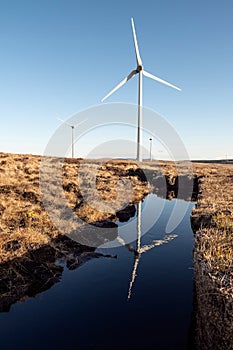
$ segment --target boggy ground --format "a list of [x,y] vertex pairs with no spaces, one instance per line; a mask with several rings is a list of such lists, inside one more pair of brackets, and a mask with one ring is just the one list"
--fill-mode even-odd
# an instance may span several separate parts
[[[63,270],[63,266],[60,262],[66,263],[68,268],[76,268],[88,259],[99,257],[94,248],[108,240],[114,240],[117,236],[117,228],[116,221],[126,221],[136,213],[134,203],[138,202],[152,190],[157,189],[148,183],[144,173],[135,162],[119,161],[110,162],[92,161],[83,162],[79,159],[68,159],[64,161],[58,158],[47,159],[31,155],[19,155],[0,153],[0,283],[0,311],[8,311],[12,304],[27,297],[41,292],[60,280]],[[63,231],[59,232],[44,207],[51,206],[58,218]],[[67,236],[74,238],[75,233],[84,238],[87,244],[82,245],[68,238]],[[64,202],[74,215],[82,219],[77,222],[70,222],[69,213],[65,207]],[[166,182],[162,181],[163,189],[160,182],[160,195],[166,196]],[[92,247],[89,243],[93,243],[94,235],[96,246]],[[64,194],[64,198],[60,198],[60,190]],[[106,210],[105,203],[111,206]],[[44,160],[43,169],[40,168]],[[97,225],[99,230],[94,230]],[[154,174],[150,174],[152,180]],[[95,187],[97,192],[96,198]]]
[[195,233],[195,260],[200,261],[211,279],[217,284],[221,292],[230,298],[233,298],[233,165],[211,164],[195,164],[195,172],[198,176],[198,196],[196,208],[192,211],[191,220],[192,226]]
[[[21,266],[31,266],[24,262],[33,260],[33,264],[46,254],[41,254],[41,249],[50,251],[52,265],[50,270],[55,279],[60,275],[59,267],[54,266],[54,261],[60,253],[57,247],[57,240],[62,242],[61,233],[72,237],[79,229],[87,239],[86,246],[79,246],[79,254],[94,252],[94,248],[88,247],[89,240],[86,229],[86,223],[113,228],[117,220],[127,220],[135,213],[134,206],[151,191],[164,198],[172,199],[176,197],[188,200],[197,200],[196,208],[192,211],[191,220],[195,235],[194,260],[196,295],[196,305],[197,349],[232,349],[233,339],[233,253],[233,180],[232,165],[196,163],[187,163],[157,162],[144,162],[139,164],[133,161],[117,160],[111,161],[71,159],[61,160],[57,158],[49,159],[41,172],[40,166],[44,158],[37,156],[0,153],[0,261],[2,273],[0,279],[4,280],[3,271],[7,270],[17,274]],[[52,214],[59,219],[59,227],[63,228],[62,233],[57,229],[44,208],[47,204],[53,208]],[[105,230],[104,235],[97,237],[97,244],[114,239],[118,230],[111,230],[111,235]],[[64,209],[64,198],[71,214],[82,219],[77,222],[70,222],[70,212]],[[67,261],[70,261],[71,252],[73,248],[69,247],[63,255]],[[28,278],[17,275],[24,282]],[[43,185],[40,189],[41,175],[43,180]],[[63,198],[59,191],[62,187]],[[23,287],[28,288],[27,282]],[[61,180],[61,187],[57,186]]]
[[198,198],[196,208],[192,211],[191,221],[195,234],[194,257],[195,293],[195,316],[196,321],[195,338],[197,350],[233,350],[233,214],[233,176],[232,169],[233,165],[195,164],[195,171],[200,176],[198,180],[199,184]]
[[[27,252],[38,248],[56,238],[60,233],[73,236],[76,231],[85,232],[86,223],[101,226],[114,226],[114,222],[123,216],[127,219],[132,211],[132,205],[138,202],[152,191],[163,197],[172,198],[177,196],[177,169],[174,164],[161,162],[152,164],[146,162],[138,166],[137,162],[121,160],[107,161],[98,161],[75,159],[46,158],[38,156],[0,153],[0,263],[22,256]],[[180,173],[180,198],[191,199],[193,187],[192,174],[185,174],[186,168],[183,164]],[[73,215],[82,220],[70,220]],[[189,186],[189,193],[185,189]],[[88,238],[85,244],[89,243]],[[46,212],[45,208],[50,208]]]
[[[79,159],[67,159],[63,162],[57,158],[50,160],[48,169],[56,169],[52,172],[44,170],[43,177],[44,189],[40,189],[41,175],[41,156],[0,153],[0,263],[20,256],[29,250],[36,249],[42,245],[47,244],[60,233],[51,220],[43,207],[49,204],[58,211],[61,227],[65,227],[65,233],[70,234],[76,227],[69,226],[69,220],[63,212],[64,198],[67,205],[75,215],[82,219],[77,223],[80,227],[86,223],[94,223],[113,222],[118,220],[122,209],[138,202],[150,192],[156,192],[159,196],[170,198],[177,197],[189,200],[194,199],[198,191],[197,205],[192,214],[192,224],[196,234],[196,252],[202,260],[208,262],[208,269],[212,276],[218,277],[222,274],[227,275],[222,281],[222,292],[231,289],[232,275],[233,219],[233,182],[232,165],[202,164],[193,164],[165,162],[142,162],[139,169],[138,162],[121,160],[107,161],[83,161]],[[60,199],[56,167],[57,163],[61,170],[61,188],[66,197]],[[124,212],[126,216],[127,208]]]
[[[126,221],[135,214],[135,208],[133,204],[141,200],[149,191],[149,186],[142,171],[134,163],[126,164],[122,162],[115,164],[108,163],[101,166],[101,162],[87,162],[81,167],[81,160],[68,159],[64,162],[57,158],[48,160],[44,166],[42,175],[41,163],[42,158],[38,156],[5,154],[1,152],[0,160],[0,311],[8,311],[13,303],[46,290],[60,280],[65,264],[70,270],[78,267],[87,260],[104,256],[95,252],[95,248],[108,240],[114,240],[117,236],[117,220]],[[46,205],[50,205],[57,215],[63,231],[58,230],[44,208]],[[74,215],[82,219],[77,222],[70,222],[69,213],[64,206],[64,202]],[[116,187],[120,179],[129,181],[131,186]],[[113,208],[106,211],[104,207],[104,202],[118,204]],[[68,237],[75,238],[76,233],[87,245],[78,243]],[[94,194],[92,179],[94,174],[95,181],[99,202]],[[58,166],[61,170],[61,189],[58,185],[59,177]],[[65,196],[61,199],[59,195],[60,189]],[[94,238],[95,247],[91,246]],[[40,183],[43,176],[43,185]],[[51,169],[56,171],[50,173]],[[90,223],[94,225],[86,225]]]
[[[104,224],[116,221],[119,219],[121,209],[125,207],[125,202],[128,206],[141,200],[149,191],[149,186],[143,173],[135,163],[120,162],[116,164],[105,164],[101,167],[100,162],[87,162],[80,168],[81,160],[67,159],[61,166],[61,189],[58,185],[59,174],[55,171],[51,174],[45,167],[43,175],[43,189],[40,188],[41,175],[40,171],[41,157],[29,155],[17,155],[0,153],[0,263],[22,256],[29,251],[34,250],[56,238],[60,233],[68,235],[79,229],[83,229],[86,223]],[[60,227],[64,228],[63,232],[59,232],[43,207],[51,205],[59,222]],[[67,211],[67,207],[78,217],[82,219],[76,222],[70,222]],[[92,186],[90,184],[94,173],[96,177],[97,199]],[[51,170],[62,162],[57,158],[50,160]],[[119,179],[123,180],[127,179],[131,186],[117,186]],[[116,203],[113,209],[105,210],[105,202],[109,204]],[[61,198],[59,194],[61,190],[65,197]],[[64,209],[64,198],[67,205]]]

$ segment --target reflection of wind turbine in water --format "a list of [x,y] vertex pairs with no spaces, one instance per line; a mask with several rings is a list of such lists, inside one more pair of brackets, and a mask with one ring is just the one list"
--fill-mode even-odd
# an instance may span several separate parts
[[70,127],[71,127],[72,131],[72,139],[71,143],[72,147],[72,158],[74,158],[74,154],[75,152],[74,148],[75,142],[74,144],[75,138],[75,128],[80,125],[87,120],[87,119],[80,122],[74,125],[73,124],[69,124],[69,123],[59,118],[57,118],[58,120],[67,125]]
[[135,249],[130,245],[125,243],[125,241],[120,237],[118,237],[118,241],[123,245],[125,245],[130,252],[134,252],[134,264],[130,282],[128,294],[128,300],[130,300],[132,292],[133,285],[137,275],[137,269],[141,255],[141,254],[146,252],[154,248],[163,244],[167,243],[177,237],[177,235],[173,234],[165,236],[165,238],[160,240],[153,240],[152,244],[141,247],[141,203],[140,201],[137,205],[137,234],[136,249]]

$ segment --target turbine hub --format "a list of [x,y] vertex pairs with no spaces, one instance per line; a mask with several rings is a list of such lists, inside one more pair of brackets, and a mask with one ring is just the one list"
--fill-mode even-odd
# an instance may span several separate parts
[[143,66],[142,65],[138,65],[137,68],[137,72],[139,72],[143,70]]

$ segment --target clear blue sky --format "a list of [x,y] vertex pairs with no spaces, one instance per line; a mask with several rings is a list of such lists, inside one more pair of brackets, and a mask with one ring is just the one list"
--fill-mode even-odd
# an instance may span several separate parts
[[[134,17],[141,55],[146,70],[183,88],[181,93],[145,78],[144,83],[144,106],[151,108],[165,116],[178,132],[186,146],[191,158],[224,158],[226,154],[233,158],[233,140],[232,136],[233,124],[233,19],[233,2],[229,0],[198,0],[194,1],[184,0],[129,1],[123,0],[114,1],[106,0],[92,1],[76,0],[20,0],[0,0],[0,116],[1,120],[0,135],[0,151],[9,152],[42,154],[49,139],[59,124],[56,118],[65,119],[81,110],[100,104],[100,99],[136,66],[130,21],[130,17]],[[137,103],[137,79],[134,79],[109,98],[108,102],[122,102]]]

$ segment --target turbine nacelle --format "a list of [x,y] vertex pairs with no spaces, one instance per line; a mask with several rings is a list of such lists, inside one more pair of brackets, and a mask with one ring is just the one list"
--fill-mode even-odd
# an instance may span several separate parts
[[136,70],[139,74],[139,72],[144,70],[144,67],[142,65],[138,65]]

